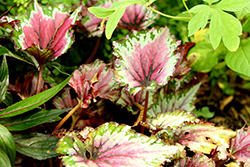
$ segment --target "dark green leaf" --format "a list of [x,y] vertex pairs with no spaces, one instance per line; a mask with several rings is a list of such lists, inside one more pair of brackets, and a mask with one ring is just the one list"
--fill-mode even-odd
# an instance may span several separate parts
[[0,68],[0,102],[4,100],[5,100],[5,95],[6,97],[7,90],[9,83],[9,76],[8,67],[7,63],[6,58],[7,57],[3,56],[2,64]]
[[6,153],[0,148],[0,166],[3,167],[11,167],[12,166],[10,162],[10,160]]
[[93,14],[97,17],[99,18],[103,18],[103,19],[108,17],[114,13],[115,11],[116,10],[112,10],[101,7],[92,7],[88,8],[88,11]]
[[[9,158],[12,165],[13,166],[14,166],[16,153],[16,149],[14,139],[12,135],[8,130],[8,129],[4,127],[4,126],[0,124],[0,150],[1,150],[6,153],[6,154]],[[0,164],[1,164],[1,160],[0,159]],[[2,157],[1,155],[0,157]],[[0,166],[2,167],[1,165]]]
[[68,110],[70,109],[62,109],[50,110],[36,109],[31,111],[20,115],[5,119],[1,121],[0,122],[2,124],[11,131],[19,131],[27,129],[49,121],[52,120]]
[[54,150],[56,147],[56,145],[59,140],[59,138],[39,133],[31,133],[33,134],[29,134],[25,135],[21,134],[14,135],[14,139],[16,143],[16,147],[17,151],[24,155],[32,157],[39,160],[42,160],[60,155],[56,153],[55,154]]
[[22,61],[32,65],[39,66],[35,64],[37,63],[35,59],[34,61],[31,56],[27,55],[24,54],[27,54],[27,53],[22,52],[22,54],[25,55],[26,58],[25,60],[23,57],[13,53],[6,48],[4,46],[0,45],[0,55],[3,55],[11,57]]
[[68,82],[71,77],[71,76],[64,81],[58,85],[50,89],[45,91],[38,94],[25,99],[25,100],[20,101],[6,108],[5,110],[1,111],[0,112],[0,118],[5,118],[15,116],[21,114],[22,114],[35,108],[39,106],[44,103],[50,99],[62,89]]

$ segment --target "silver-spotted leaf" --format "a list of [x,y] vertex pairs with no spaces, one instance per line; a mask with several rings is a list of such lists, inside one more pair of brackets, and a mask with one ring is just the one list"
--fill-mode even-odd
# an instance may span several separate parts
[[121,84],[128,87],[130,94],[134,94],[138,93],[142,89],[156,91],[158,87],[167,84],[169,79],[173,74],[175,70],[175,66],[179,57],[179,54],[174,54],[175,49],[177,48],[178,44],[170,33],[168,28],[164,28],[156,29],[152,29],[148,31],[140,31],[142,32],[133,31],[127,38],[122,41],[116,42],[113,43],[115,52],[114,53],[116,57],[115,66],[116,73],[117,79]]
[[89,129],[85,132],[84,132],[86,139],[82,144],[74,137],[65,137],[61,139],[58,144],[56,151],[62,154],[67,154],[62,157],[64,164],[68,167],[70,166],[99,167],[113,166],[126,167],[134,166],[139,167],[146,167],[159,166],[163,161],[167,160],[177,153],[179,147],[166,145],[160,140],[155,138],[154,136],[150,137],[137,133],[132,130],[130,126],[124,125],[120,125],[116,123],[106,123],[93,130]]
[[231,130],[227,130],[221,127],[217,127],[213,126],[212,125],[207,123],[195,124],[187,123],[187,124],[183,126],[183,127],[176,130],[175,135],[179,137],[177,141],[183,145],[185,145],[191,149],[193,151],[200,152],[208,154],[210,153],[213,148],[214,150],[217,146],[221,146],[225,149],[229,147],[229,139],[234,136],[235,136],[235,132]]
[[170,129],[174,130],[179,127],[182,127],[185,123],[186,122],[200,122],[200,121],[196,116],[189,112],[185,111],[176,110],[174,111],[170,111],[162,113],[157,114],[156,117],[150,118],[148,118],[146,124],[149,129],[153,130]]
[[202,167],[200,166],[205,167],[215,167],[215,162],[211,159],[210,159],[205,155],[197,153],[191,158],[192,157],[186,157],[177,161],[176,162],[174,166],[175,167]]
[[244,131],[244,128],[241,129],[236,131],[236,135],[234,139],[233,137],[231,143],[230,148],[230,152],[231,156],[235,158],[239,161],[241,161],[245,163],[250,163],[250,144],[250,129],[249,127],[247,131]]
[[194,105],[191,103],[194,101],[195,97],[196,94],[201,84],[202,83],[200,83],[187,90],[180,90],[174,93],[170,93],[168,94],[164,93],[164,89],[162,89],[158,95],[157,101],[153,107],[148,110],[147,115],[149,118],[154,117],[159,113],[168,111],[183,110],[190,112],[194,109]]

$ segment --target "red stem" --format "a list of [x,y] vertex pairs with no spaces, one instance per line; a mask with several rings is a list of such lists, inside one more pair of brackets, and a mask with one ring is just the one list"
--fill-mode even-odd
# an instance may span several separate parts
[[101,39],[101,37],[97,37],[97,39],[94,47],[91,54],[87,60],[86,60],[85,64],[86,64],[90,63],[93,59],[99,47]]
[[[146,94],[146,96],[144,108],[143,120],[142,121],[143,123],[146,122],[147,111],[148,105],[148,99],[149,93],[147,89]],[[143,126],[141,126],[141,133],[145,134],[144,133],[145,131],[145,127]]]
[[40,68],[37,81],[36,94],[40,93],[40,92],[42,85],[42,77],[44,66],[44,64],[40,64],[39,68],[40,66]]

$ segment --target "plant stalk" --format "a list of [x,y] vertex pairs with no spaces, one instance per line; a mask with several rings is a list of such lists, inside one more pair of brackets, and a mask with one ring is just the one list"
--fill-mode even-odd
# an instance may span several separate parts
[[[148,105],[148,101],[149,93],[147,89],[146,94],[146,96],[144,108],[144,112],[142,121],[143,123],[146,122],[147,112]],[[145,134],[144,133],[145,131],[145,127],[143,126],[141,126],[141,133]]]
[[192,18],[184,17],[180,17],[168,15],[161,12],[155,9],[150,6],[150,9],[155,12],[165,17],[175,19],[185,19],[189,20]]
[[40,64],[39,66],[40,68],[37,81],[36,94],[40,93],[42,85],[42,77],[44,68],[44,64]]
[[60,129],[63,124],[67,121],[69,117],[73,115],[76,110],[77,112],[77,109],[79,109],[83,102],[81,99],[76,106],[69,112],[68,113],[59,123],[53,131],[52,133],[53,133]]
[[[182,0],[184,6],[189,13],[189,9],[186,4],[185,0]],[[191,18],[193,17],[191,13],[188,14],[192,17]]]

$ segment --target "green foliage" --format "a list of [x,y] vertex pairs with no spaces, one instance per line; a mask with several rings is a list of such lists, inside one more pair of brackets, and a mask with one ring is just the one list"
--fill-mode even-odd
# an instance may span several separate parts
[[[8,167],[10,166],[14,166],[15,162],[16,150],[14,139],[12,135],[8,130],[8,129],[4,127],[4,126],[0,124],[0,157],[0,165],[4,167],[4,166]],[[12,163],[11,164],[11,165],[8,164]]]
[[60,155],[54,152],[56,145],[56,144],[59,140],[59,138],[43,134],[39,133],[32,133],[30,134],[25,134],[27,135],[19,134],[14,135],[14,139],[16,143],[16,150],[21,153],[28,156],[32,157],[39,160],[42,160]]
[[0,74],[0,102],[4,100],[5,100],[6,95],[7,91],[7,88],[9,84],[9,76],[8,67],[7,63],[6,58],[7,57],[3,56],[2,64],[0,68],[1,73]]
[[6,110],[0,111],[0,118],[6,118],[22,114],[33,109],[34,109],[44,103],[50,99],[64,87],[68,82],[71,77],[69,77],[60,84],[50,89],[33,96],[21,101],[10,106],[5,109]]
[[8,118],[1,121],[0,122],[3,125],[9,130],[12,131],[20,131],[25,130],[32,127],[48,122],[52,122],[60,120],[60,116],[58,119],[58,116],[68,110],[70,109],[64,109],[48,110],[38,109],[34,109],[33,111],[27,112],[23,114]]

